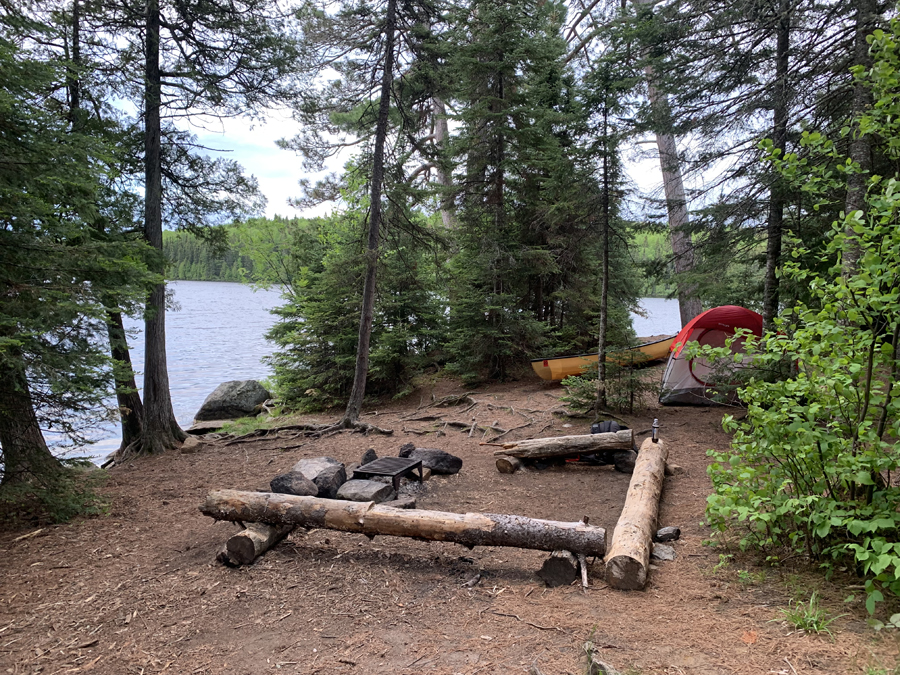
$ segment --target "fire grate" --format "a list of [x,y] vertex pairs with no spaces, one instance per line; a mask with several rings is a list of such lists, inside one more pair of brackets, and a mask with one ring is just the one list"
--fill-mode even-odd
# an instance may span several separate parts
[[366,478],[374,476],[386,476],[391,478],[395,493],[399,493],[399,483],[401,476],[415,477],[414,471],[418,469],[418,479],[421,483],[424,479],[421,460],[398,457],[382,457],[353,470],[353,478]]

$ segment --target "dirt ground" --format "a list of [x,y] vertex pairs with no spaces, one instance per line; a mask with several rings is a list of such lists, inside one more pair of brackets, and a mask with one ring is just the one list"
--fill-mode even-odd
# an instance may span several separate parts
[[[296,532],[250,567],[232,570],[214,561],[216,552],[238,526],[202,516],[197,508],[211,488],[260,489],[302,457],[331,456],[350,464],[371,446],[380,456],[395,455],[404,442],[447,450],[465,460],[460,475],[434,477],[415,493],[419,508],[447,511],[505,513],[569,521],[585,516],[611,533],[623,504],[630,477],[607,467],[562,466],[507,475],[496,472],[490,446],[479,446],[480,436],[429,421],[411,421],[436,397],[465,392],[458,383],[443,379],[406,399],[368,412],[365,420],[395,430],[392,436],[341,434],[314,441],[283,432],[279,438],[231,444],[209,443],[198,453],[148,457],[111,470],[106,486],[110,507],[106,516],[35,530],[0,531],[0,673],[189,674],[342,673],[523,673],[535,666],[547,675],[584,673],[584,641],[592,640],[604,661],[624,672],[650,674],[746,674],[887,673],[898,664],[897,634],[870,630],[860,599],[844,604],[857,578],[828,582],[802,568],[765,568],[702,543],[711,533],[702,523],[708,484],[706,449],[727,447],[729,439],[719,426],[724,409],[651,408],[625,418],[641,442],[657,416],[673,462],[686,471],[665,481],[659,524],[681,527],[675,561],[655,563],[646,590],[620,593],[605,586],[602,561],[594,561],[587,593],[578,584],[548,590],[536,575],[547,553],[507,548],[464,548],[459,545],[324,531]],[[588,421],[559,416],[561,387],[531,379],[474,390],[476,405],[426,410],[445,419],[514,428],[504,439],[588,433]],[[834,636],[805,634],[784,623],[780,610],[818,590],[834,620]],[[471,588],[464,584],[480,573],[483,578]]]

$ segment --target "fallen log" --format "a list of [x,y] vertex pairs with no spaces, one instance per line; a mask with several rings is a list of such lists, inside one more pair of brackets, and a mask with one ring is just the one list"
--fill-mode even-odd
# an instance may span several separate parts
[[613,432],[534,439],[506,443],[502,444],[502,449],[494,452],[495,456],[505,455],[522,458],[537,458],[559,456],[582,453],[587,454],[604,451],[619,450],[631,450],[633,446],[633,431],[629,429]]
[[639,590],[645,585],[653,536],[656,532],[659,503],[663,485],[665,465],[668,453],[665,443],[661,440],[656,443],[647,438],[641,445],[628,490],[624,507],[613,533],[606,561],[606,580],[611,587],[624,590]]
[[561,549],[590,556],[602,556],[606,550],[604,529],[579,522],[564,522],[535,519],[514,515],[469,513],[463,514],[411,509],[403,510],[367,502],[349,502],[312,497],[230,490],[218,490],[210,493],[200,508],[201,512],[218,520],[223,520],[288,525],[361,533],[369,536],[380,535],[399,536],[458,543],[471,548],[475,546],[503,546],[552,551]]
[[294,530],[295,525],[271,525],[260,523],[251,523],[247,528],[229,538],[217,557],[220,562],[236,566],[252,564],[256,558],[264,553],[274,546]]
[[540,571],[536,574],[551,588],[568,585],[578,578],[579,572],[579,566],[578,559],[571,552],[563,550],[559,550],[553,552],[549,558],[545,560]]
[[509,456],[500,456],[496,461],[496,468],[500,473],[509,474],[515,473],[517,471],[522,468],[522,462],[517,458]]

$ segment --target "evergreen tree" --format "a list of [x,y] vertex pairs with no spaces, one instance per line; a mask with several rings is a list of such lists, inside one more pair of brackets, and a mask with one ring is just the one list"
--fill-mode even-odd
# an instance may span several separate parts
[[65,80],[64,72],[17,49],[4,37],[0,39],[0,158],[0,204],[0,272],[6,292],[0,296],[0,441],[4,463],[3,484],[27,483],[51,488],[60,474],[60,464],[48,451],[40,429],[46,427],[77,442],[83,442],[82,430],[97,418],[112,378],[110,359],[102,353],[109,308],[132,307],[150,279],[143,262],[145,248],[137,242],[107,237],[98,223],[107,215],[102,208],[110,166],[116,166],[115,149],[108,135],[86,135],[71,129],[65,107],[58,106],[51,96]]

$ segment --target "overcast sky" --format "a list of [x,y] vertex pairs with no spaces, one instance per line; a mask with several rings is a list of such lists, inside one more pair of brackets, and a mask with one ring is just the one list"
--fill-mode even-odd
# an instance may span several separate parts
[[[236,160],[242,165],[247,173],[255,176],[263,193],[267,199],[266,216],[271,217],[277,214],[288,217],[320,215],[328,211],[326,207],[313,211],[301,212],[288,204],[288,199],[299,195],[298,181],[306,176],[313,179],[316,175],[303,173],[300,157],[290,151],[280,149],[275,145],[278,139],[291,137],[297,133],[299,126],[286,114],[272,115],[266,124],[254,123],[242,118],[216,121],[202,128],[192,127],[202,145],[223,152],[223,156]],[[626,151],[626,168],[631,179],[644,194],[650,193],[654,198],[661,198],[661,183],[658,160],[653,156],[638,159],[634,151]],[[641,149],[652,151],[656,145],[644,143]],[[339,169],[340,161],[334,161],[331,171]]]

